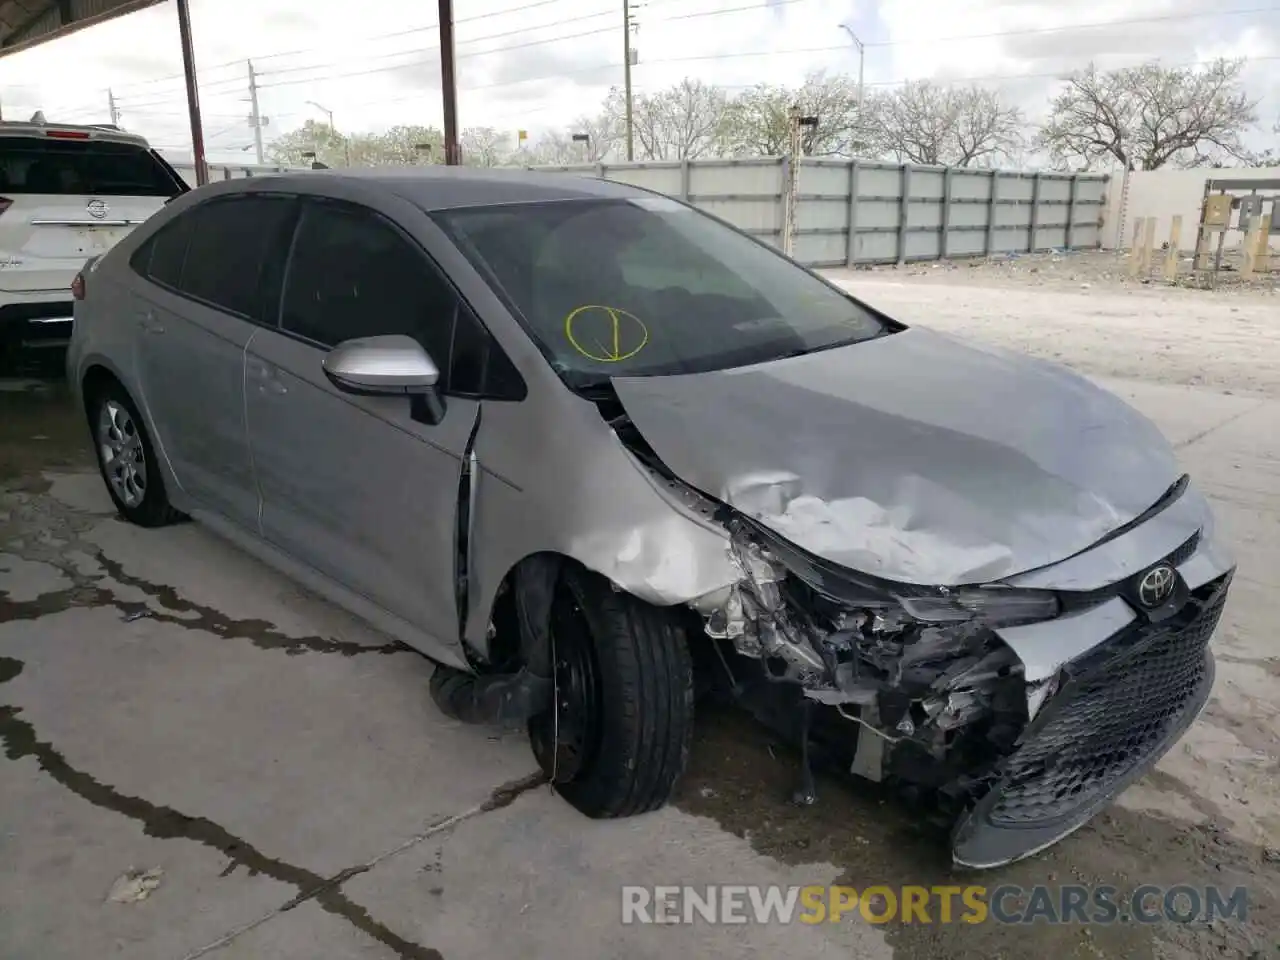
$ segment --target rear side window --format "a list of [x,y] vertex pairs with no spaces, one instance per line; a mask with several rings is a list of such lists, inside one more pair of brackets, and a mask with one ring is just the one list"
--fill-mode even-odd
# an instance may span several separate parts
[[180,216],[163,227],[137,250],[131,259],[131,264],[136,271],[151,280],[174,289],[178,288],[191,230],[191,217]]
[[0,137],[0,194],[153,196],[171,197],[185,191],[185,185],[178,182],[168,168],[151,150],[137,145],[96,140],[70,140],[22,136]]
[[252,319],[273,322],[275,317],[265,317],[261,281],[264,276],[279,276],[280,270],[271,268],[269,260],[283,261],[286,255],[287,240],[297,206],[292,198],[264,195],[245,195],[206,202],[179,218],[190,221],[190,239],[177,289],[182,293],[226,311]]

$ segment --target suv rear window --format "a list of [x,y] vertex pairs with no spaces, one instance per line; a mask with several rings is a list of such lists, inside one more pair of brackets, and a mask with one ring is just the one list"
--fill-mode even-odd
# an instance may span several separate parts
[[155,196],[170,197],[186,191],[163,162],[149,149],[132,144],[95,140],[68,140],[10,136],[0,138],[0,194]]

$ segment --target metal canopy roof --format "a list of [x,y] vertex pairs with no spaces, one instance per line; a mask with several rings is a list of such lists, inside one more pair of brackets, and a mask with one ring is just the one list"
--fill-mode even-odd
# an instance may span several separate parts
[[[57,39],[75,31],[162,3],[167,0],[0,0],[0,57]],[[187,99],[197,183],[202,186],[208,179],[190,19],[190,0],[175,0],[187,91]],[[443,83],[446,164],[457,166],[461,161],[457,132],[456,88],[454,65],[453,0],[438,0]]]
[[85,27],[155,5],[165,0],[0,0],[0,57],[50,41]]

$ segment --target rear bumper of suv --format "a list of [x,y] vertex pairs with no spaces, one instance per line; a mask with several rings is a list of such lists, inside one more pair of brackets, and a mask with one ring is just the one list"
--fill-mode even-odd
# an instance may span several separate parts
[[52,291],[46,294],[33,294],[19,302],[0,303],[0,348],[19,348],[63,347],[69,342],[73,325],[73,302],[69,291]]

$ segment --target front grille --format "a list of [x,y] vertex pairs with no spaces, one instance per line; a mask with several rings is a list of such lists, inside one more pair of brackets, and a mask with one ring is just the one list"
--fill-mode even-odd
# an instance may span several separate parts
[[[1126,584],[1126,580],[1092,590],[1061,592],[1060,597],[1066,610],[1083,609],[1097,605],[1121,594]],[[1197,531],[1172,552],[1158,561],[1170,564],[1176,568],[1187,562],[1196,552],[1200,544],[1201,534]],[[1130,577],[1130,581],[1137,581],[1151,568],[1147,567]]]
[[1206,647],[1221,615],[1226,596],[1225,581],[1218,581],[1201,591],[1186,615],[1164,624],[1142,628],[1149,635],[1116,645],[1122,651],[1090,669],[1087,675],[1070,680],[1048,707],[1028,739],[1011,755],[988,818],[993,825],[1032,826],[1059,820],[1105,797],[1123,776],[1153,760],[1205,701],[1212,676]]

